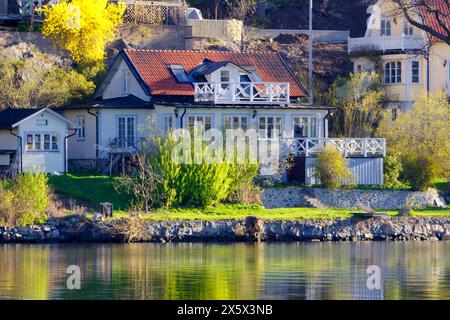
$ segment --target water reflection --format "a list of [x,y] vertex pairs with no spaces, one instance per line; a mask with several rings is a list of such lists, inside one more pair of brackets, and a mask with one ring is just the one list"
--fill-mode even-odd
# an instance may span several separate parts
[[[151,244],[107,245],[0,245],[0,299],[7,299],[450,299],[450,243],[425,242],[421,243],[343,243],[235,244],[229,245],[197,244],[157,245]],[[82,269],[81,290],[68,290],[66,286],[66,267],[77,264]],[[367,275],[366,270],[369,265],[379,265],[382,271],[382,290],[369,290],[366,285]]]

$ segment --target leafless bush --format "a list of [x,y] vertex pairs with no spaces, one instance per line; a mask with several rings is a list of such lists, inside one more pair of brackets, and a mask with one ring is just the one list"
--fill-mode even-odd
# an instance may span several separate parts
[[129,216],[131,217],[114,220],[107,224],[103,224],[99,227],[106,233],[110,235],[114,238],[119,238],[124,240],[128,242],[142,242],[150,240],[151,236],[147,233],[145,229],[145,225],[142,220],[134,216]]

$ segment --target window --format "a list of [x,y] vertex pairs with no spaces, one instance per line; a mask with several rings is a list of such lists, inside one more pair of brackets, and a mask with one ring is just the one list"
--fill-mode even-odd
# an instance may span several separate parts
[[357,73],[361,73],[362,71],[362,66],[363,65],[359,64],[357,66]]
[[294,130],[294,138],[317,138],[318,136],[318,122],[316,117],[295,117],[293,118]]
[[131,72],[129,71],[125,71],[123,75],[123,92],[126,93],[130,93],[130,88]]
[[230,72],[226,70],[225,71],[221,71],[220,76],[220,82],[225,83],[229,83],[230,81]]
[[412,75],[411,82],[414,83],[419,83],[420,81],[420,65],[419,61],[415,60],[411,62],[411,77]]
[[77,119],[77,123],[79,127],[79,128],[77,131],[77,140],[81,141],[84,140],[85,140],[85,117],[83,116],[79,116],[75,119]]
[[392,108],[391,111],[392,116],[392,120],[394,121],[397,119],[398,113],[397,115],[398,109],[396,108]]
[[46,119],[37,119],[37,126],[47,126],[48,124],[48,120]]
[[26,136],[26,142],[27,140],[26,149],[28,151],[43,151],[48,152],[52,151],[54,152],[59,151],[59,138],[58,134],[52,133],[43,133],[45,134],[37,133],[28,133]]
[[404,35],[414,35],[414,27],[407,21],[405,21],[404,24]]
[[169,66],[176,79],[178,83],[191,83],[191,82],[187,74],[182,65],[171,65]]
[[224,120],[223,126],[226,133],[226,130],[232,129],[236,130],[237,129],[241,129],[245,132],[249,127],[249,120],[248,116],[233,116],[229,115],[231,116],[225,116],[223,122]]
[[194,128],[197,126],[201,126],[202,131],[205,132],[211,129],[212,127],[212,116],[202,115],[189,115],[187,119],[188,121],[188,128],[192,135],[194,132]]
[[136,142],[135,133],[135,127],[136,117],[132,116],[119,116],[117,119],[117,143],[120,148],[125,148],[129,147],[134,146]]
[[381,20],[381,26],[380,35],[383,36],[391,36],[391,21],[389,20]]
[[173,130],[174,126],[173,116],[170,114],[165,114],[167,115],[163,115],[162,123],[163,127],[162,129],[163,133],[164,134],[166,135]]
[[[259,117],[259,122],[258,120],[259,126],[259,137],[263,139],[273,139],[277,138],[282,135],[282,117],[266,116],[262,117]],[[276,137],[276,133],[279,135],[277,136]],[[274,132],[277,130],[278,132]]]
[[389,62],[385,64],[384,77],[385,84],[398,84],[402,83],[402,63],[399,61],[392,61],[394,62]]

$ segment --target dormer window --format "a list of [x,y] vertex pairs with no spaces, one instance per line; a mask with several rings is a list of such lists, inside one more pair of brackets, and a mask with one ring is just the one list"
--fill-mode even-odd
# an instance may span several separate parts
[[414,35],[414,27],[407,21],[405,21],[404,26],[404,35],[411,36],[409,35]]
[[226,70],[224,70],[220,72],[220,82],[223,83],[229,83],[230,81],[230,72]]
[[184,84],[188,84],[191,83],[191,82],[185,70],[182,65],[170,65],[169,68],[170,68],[178,83]]
[[383,36],[391,36],[391,21],[387,19],[382,19],[381,22],[381,26],[380,35]]
[[252,82],[251,79],[248,74],[242,73],[240,73],[240,82],[243,83],[247,83]]

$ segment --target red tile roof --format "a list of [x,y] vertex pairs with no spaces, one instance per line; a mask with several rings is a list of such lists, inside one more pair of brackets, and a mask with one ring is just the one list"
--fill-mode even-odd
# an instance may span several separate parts
[[[439,16],[442,22],[446,27],[450,29],[450,12],[449,8],[447,4],[444,0],[427,0],[425,5],[419,5],[418,7],[419,13],[425,25],[432,28],[435,31],[442,34],[447,34],[444,28],[440,25],[438,20],[435,14],[435,10],[439,12]],[[434,42],[441,42],[441,40],[429,34],[430,39]]]
[[194,96],[194,91],[193,86],[189,84],[183,84],[177,83],[172,73],[168,67],[171,64],[178,64],[183,66],[187,73],[189,73],[206,59],[214,62],[229,61],[241,67],[255,67],[263,82],[289,82],[291,90],[291,97],[302,97],[306,96],[306,92],[284,60],[277,53],[265,53],[267,54],[212,51],[178,50],[138,50],[124,49],[125,57],[128,58],[145,84],[149,89],[152,95],[165,95]]

